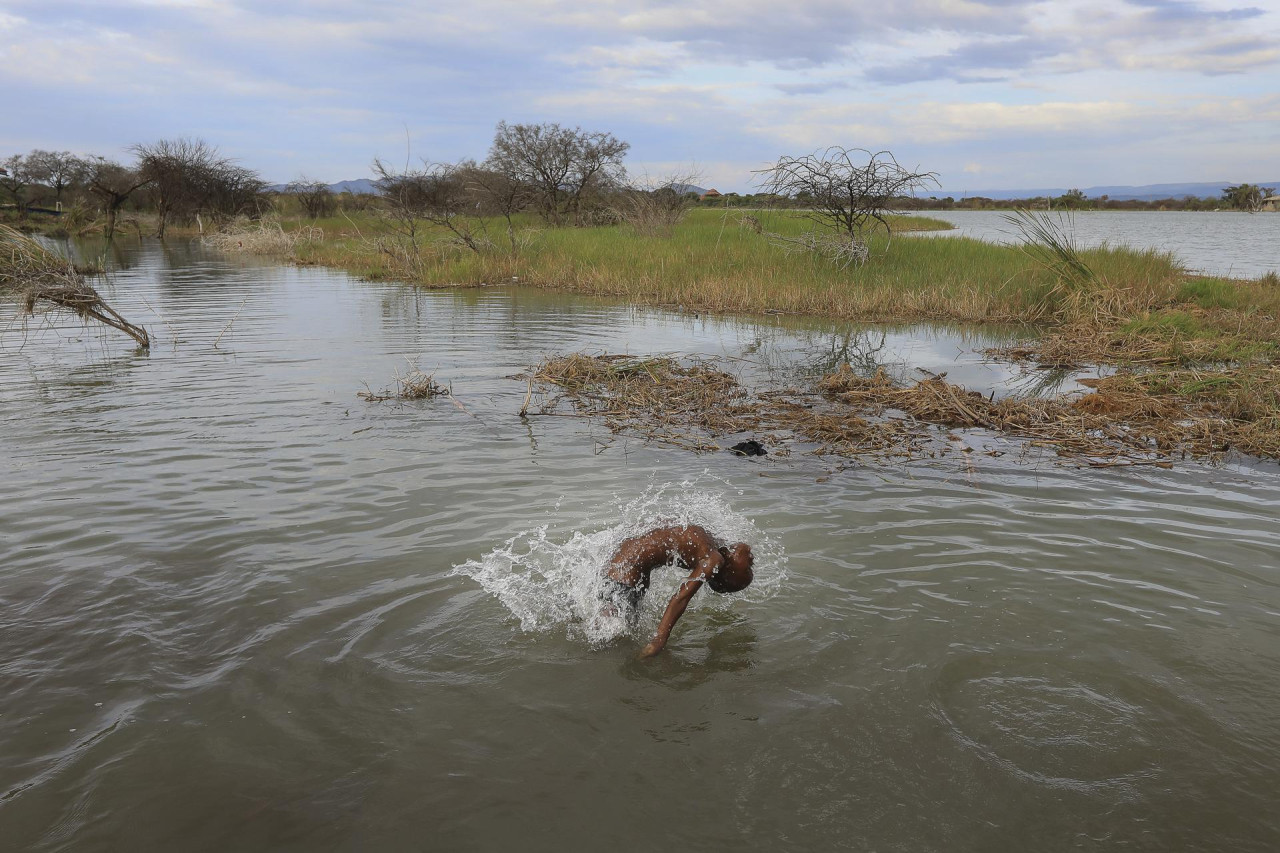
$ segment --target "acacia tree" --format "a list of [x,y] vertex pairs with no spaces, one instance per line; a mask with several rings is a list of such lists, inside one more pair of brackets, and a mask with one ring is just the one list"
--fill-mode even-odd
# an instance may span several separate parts
[[[870,223],[878,223],[891,237],[891,228],[886,217],[891,202],[937,183],[936,173],[910,170],[901,166],[890,152],[834,146],[802,157],[781,156],[772,167],[757,172],[763,193],[792,199],[805,198],[809,203],[797,211],[824,231],[834,234],[834,239],[811,233],[799,239],[800,245],[827,255],[844,264],[864,262],[868,256],[866,231]],[[776,239],[796,243],[794,239],[771,235]]]
[[217,148],[200,139],[181,138],[174,140],[162,140],[150,145],[135,145],[132,149],[139,161],[138,171],[149,183],[153,193],[158,219],[156,236],[163,238],[169,220],[178,217],[189,219],[205,211],[217,217],[231,216],[249,209],[265,185],[258,175],[219,153]]
[[328,185],[315,179],[302,175],[287,186],[285,192],[295,196],[306,213],[314,220],[329,215],[332,211],[334,200],[333,194]]
[[119,211],[130,197],[149,182],[136,170],[96,155],[85,162],[85,177],[89,192],[98,197],[102,202],[106,220],[104,234],[109,239],[113,236]]
[[499,216],[503,218],[511,251],[515,253],[519,249],[515,234],[513,217],[532,201],[531,187],[508,171],[501,171],[486,165],[482,166],[470,161],[459,165],[459,174],[470,191],[475,195],[479,214],[487,216]]
[[460,244],[478,254],[491,243],[483,233],[483,221],[472,216],[474,205],[469,198],[462,168],[451,164],[425,163],[419,168],[399,171],[376,158],[373,164],[375,183],[382,196],[385,211],[391,222],[395,237],[393,241],[381,241],[378,248],[391,258],[392,262],[412,274],[420,272],[422,264],[420,238],[424,225],[432,224],[444,227],[452,233]]
[[28,158],[21,155],[15,154],[0,162],[0,186],[11,197],[20,217],[26,217],[26,191],[33,181],[31,166]]
[[1256,212],[1261,209],[1263,200],[1274,193],[1275,189],[1244,183],[1244,184],[1228,187],[1222,191],[1223,199],[1231,208],[1251,212]]
[[69,187],[80,182],[84,178],[86,165],[82,159],[67,151],[57,152],[36,149],[26,157],[34,179],[53,190],[56,204],[61,204],[64,191]]
[[630,145],[606,132],[585,132],[580,128],[565,128],[556,123],[508,125],[504,120],[497,125],[494,139],[485,164],[489,169],[527,186],[540,213],[549,222],[558,226],[570,221],[584,225],[586,214],[596,206],[602,206],[603,192],[625,180],[624,157]]

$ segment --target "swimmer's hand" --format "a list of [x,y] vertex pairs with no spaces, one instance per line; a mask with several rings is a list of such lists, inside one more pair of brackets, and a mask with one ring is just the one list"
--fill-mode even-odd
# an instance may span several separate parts
[[641,651],[639,655],[640,659],[646,659],[658,655],[662,650],[665,645],[656,639],[649,642]]

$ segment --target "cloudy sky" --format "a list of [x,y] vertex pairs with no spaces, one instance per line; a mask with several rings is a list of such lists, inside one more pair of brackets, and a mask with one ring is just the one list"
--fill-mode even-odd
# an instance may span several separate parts
[[39,147],[122,156],[131,143],[185,135],[203,137],[275,182],[305,174],[330,180],[366,177],[374,155],[403,160],[407,137],[414,159],[449,160],[485,156],[496,122],[555,122],[611,132],[633,144],[628,168],[653,175],[694,167],[720,190],[750,190],[751,172],[783,153],[801,154],[830,144],[892,150],[903,163],[938,171],[947,190],[1230,180],[1272,180],[1280,176],[1280,0],[880,0],[633,0],[453,0],[236,0],[0,0],[0,156]]

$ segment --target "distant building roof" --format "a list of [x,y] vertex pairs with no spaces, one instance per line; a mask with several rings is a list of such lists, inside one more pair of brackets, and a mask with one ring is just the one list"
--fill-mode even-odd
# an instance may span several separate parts
[[712,198],[721,197],[722,194],[715,188],[711,188],[702,194],[700,198],[704,199],[708,198]]

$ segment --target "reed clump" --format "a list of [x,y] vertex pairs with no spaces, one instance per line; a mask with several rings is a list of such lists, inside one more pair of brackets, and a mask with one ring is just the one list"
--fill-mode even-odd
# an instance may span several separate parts
[[450,395],[450,389],[435,382],[434,374],[425,373],[415,368],[402,375],[394,375],[395,387],[377,391],[367,390],[357,393],[358,397],[369,402],[382,402],[394,400],[403,401],[421,400]]
[[0,299],[15,304],[24,315],[32,315],[41,310],[64,310],[72,312],[83,320],[95,320],[129,335],[145,350],[151,345],[149,335],[144,327],[130,323],[109,305],[68,259],[49,250],[33,239],[11,227],[0,225]]
[[265,255],[277,255],[292,256],[299,246],[323,242],[324,230],[314,225],[301,225],[287,232],[277,218],[266,218],[255,220],[240,218],[229,223],[224,227],[205,236],[202,241],[206,245],[221,251]]
[[1054,448],[1061,455],[1080,458],[1094,464],[1161,460],[1179,457],[1218,459],[1231,450],[1267,458],[1280,458],[1280,369],[1165,370],[1139,373],[1131,371],[1081,383],[1096,389],[1089,395],[1043,399],[988,398],[932,375],[909,387],[894,385],[882,371],[869,379],[856,375],[847,365],[821,380],[818,387],[825,396],[861,412],[901,411],[920,421],[950,428],[982,428]]
[[548,359],[532,371],[532,380],[558,389],[537,414],[555,415],[562,400],[572,403],[570,415],[600,420],[613,430],[700,452],[720,450],[716,437],[750,432],[776,451],[794,440],[812,443],[814,453],[853,457],[866,454],[915,458],[950,453],[951,446],[935,428],[985,430],[1055,451],[1058,455],[1087,465],[1170,464],[1176,458],[1222,459],[1229,451],[1280,459],[1280,370],[1175,370],[1122,374],[1081,382],[1095,389],[1088,394],[1040,399],[986,398],[931,373],[913,384],[896,384],[882,368],[868,377],[846,364],[809,387],[753,392],[715,361],[575,354]]

